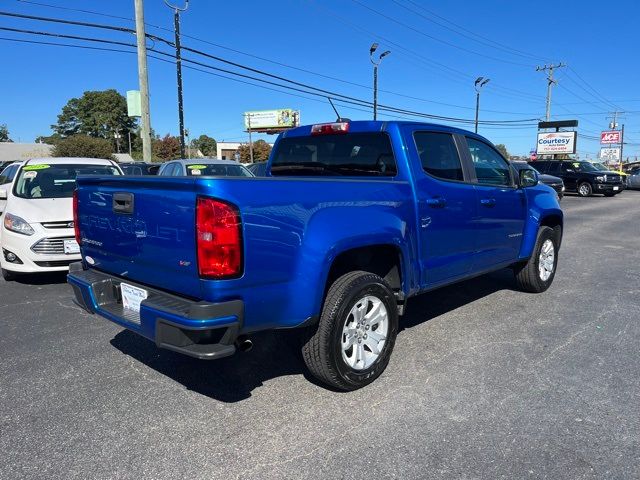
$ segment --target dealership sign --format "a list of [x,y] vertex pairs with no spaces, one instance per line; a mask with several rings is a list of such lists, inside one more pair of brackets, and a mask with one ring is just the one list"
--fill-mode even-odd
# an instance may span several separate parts
[[601,160],[610,161],[619,161],[620,159],[620,148],[609,148],[603,147],[600,151],[600,158]]
[[605,131],[601,132],[601,138],[600,143],[603,144],[616,144],[620,143],[621,136],[621,132],[619,131]]
[[538,133],[537,138],[537,154],[566,154],[575,153],[576,145],[576,132],[556,132],[552,133]]
[[299,112],[291,109],[279,109],[276,110],[245,112],[244,119],[245,128],[253,130],[268,129],[284,129],[299,126],[300,117]]

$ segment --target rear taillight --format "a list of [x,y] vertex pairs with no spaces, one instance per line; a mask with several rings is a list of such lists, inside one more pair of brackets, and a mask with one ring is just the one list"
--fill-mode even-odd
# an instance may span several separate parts
[[74,189],[73,196],[73,221],[75,238],[78,245],[81,245],[81,240],[79,224],[78,209],[78,191]]
[[344,134],[348,133],[349,129],[349,122],[334,122],[336,123],[318,124],[311,126],[311,135],[339,134]]
[[196,232],[199,276],[203,277],[219,279],[239,276],[242,272],[242,236],[240,215],[236,207],[222,201],[205,197],[198,197],[196,212]]

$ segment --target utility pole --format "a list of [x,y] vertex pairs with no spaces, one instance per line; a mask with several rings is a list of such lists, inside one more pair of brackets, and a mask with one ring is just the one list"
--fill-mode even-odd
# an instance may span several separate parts
[[143,160],[150,163],[152,158],[151,145],[151,129],[149,99],[146,46],[146,39],[144,19],[143,0],[135,0],[136,37],[137,41],[138,75],[139,85],[141,100],[141,134],[143,146]]
[[483,86],[487,84],[490,80],[489,78],[479,77],[475,81],[474,86],[476,93],[476,99],[475,122],[475,133],[479,132],[478,131],[479,105],[480,101],[480,91]]
[[181,57],[180,34],[180,12],[184,12],[188,9],[189,0],[185,0],[185,6],[182,8],[169,4],[168,0],[164,0],[166,5],[174,10],[174,23],[176,60],[178,104],[180,139],[180,154],[181,158],[185,158],[185,134],[184,127],[183,104],[183,93],[182,78]]
[[551,87],[558,82],[553,78],[554,69],[565,67],[567,65],[561,62],[561,63],[554,65],[553,64],[547,65],[546,64],[542,67],[538,66],[536,67],[536,71],[548,71],[547,78],[547,85],[546,108],[546,113],[545,117],[546,121],[550,121],[551,107]]
[[623,161],[623,155],[624,135],[624,124],[622,124],[621,128],[621,132],[620,151],[620,155],[619,170],[622,171]]
[[250,157],[250,162],[253,163],[254,161],[253,149],[251,131],[251,116],[248,112],[247,116],[248,126],[249,139]]

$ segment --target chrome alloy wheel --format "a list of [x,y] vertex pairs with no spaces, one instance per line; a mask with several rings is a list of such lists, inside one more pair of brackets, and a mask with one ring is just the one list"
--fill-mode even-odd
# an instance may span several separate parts
[[355,370],[364,370],[370,367],[377,360],[384,348],[389,329],[389,321],[386,307],[380,299],[374,296],[366,296],[357,301],[349,313],[344,325],[341,340],[342,357],[346,364]]
[[589,193],[589,187],[588,185],[583,183],[583,184],[580,185],[579,189],[579,193],[583,196],[587,196]]
[[539,275],[541,280],[546,282],[549,278],[553,272],[555,263],[555,248],[553,243],[551,239],[547,239],[543,244],[540,251],[538,263]]

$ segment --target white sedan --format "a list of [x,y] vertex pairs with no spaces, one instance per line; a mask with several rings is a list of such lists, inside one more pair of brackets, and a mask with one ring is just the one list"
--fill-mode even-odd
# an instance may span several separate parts
[[116,163],[110,160],[79,158],[44,158],[25,161],[10,184],[0,186],[0,219],[0,246],[2,250],[0,257],[0,264],[3,277],[7,280],[13,279],[17,274],[59,271],[67,271],[70,263],[81,260],[79,248],[74,236],[72,201],[76,175],[118,175],[123,174]]

